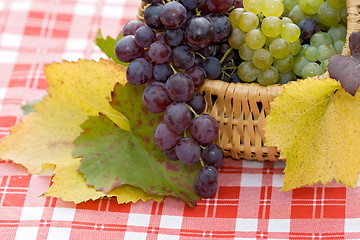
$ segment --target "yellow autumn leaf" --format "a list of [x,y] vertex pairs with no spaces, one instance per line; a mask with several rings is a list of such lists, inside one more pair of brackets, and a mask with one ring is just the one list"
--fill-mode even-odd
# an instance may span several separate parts
[[152,199],[156,201],[160,201],[163,200],[163,196],[152,195],[144,193],[142,190],[136,187],[127,185],[115,188],[106,195],[106,194],[100,191],[96,191],[94,187],[87,185],[83,174],[77,171],[80,165],[80,159],[73,159],[73,161],[64,163],[60,163],[56,165],[55,171],[55,175],[53,179],[53,183],[50,187],[42,196],[49,197],[53,197],[60,198],[65,201],[71,201],[77,204],[78,203],[90,200],[94,200],[98,199],[102,197],[116,197],[119,204],[123,203],[134,202],[134,203],[140,200],[145,201]]
[[4,159],[11,160],[26,167],[30,173],[35,174],[43,173],[48,168],[55,165],[60,162],[64,163],[72,160],[71,154],[74,148],[73,141],[81,132],[80,124],[86,120],[90,115],[96,115],[100,112],[106,115],[120,127],[124,129],[129,129],[128,123],[122,114],[112,108],[109,103],[110,95],[115,83],[119,82],[124,84],[126,81],[125,77],[126,69],[118,65],[111,61],[102,59],[98,62],[90,60],[81,60],[78,62],[69,62],[55,63],[50,65],[45,68],[45,73],[49,84],[48,95],[39,103],[34,106],[36,112],[30,114],[25,117],[21,123],[11,129],[11,134],[0,140],[0,158]]
[[271,103],[271,111],[267,119],[265,130],[266,145],[277,146],[281,153],[281,157],[286,158],[286,164],[283,190],[285,191],[307,185],[311,185],[317,182],[324,184],[334,180],[350,187],[355,187],[360,169],[360,161],[358,155],[360,151],[360,96],[359,91],[354,97],[347,93],[341,88],[340,83],[332,79],[318,80],[309,78],[309,79],[296,81],[284,86],[284,91]]

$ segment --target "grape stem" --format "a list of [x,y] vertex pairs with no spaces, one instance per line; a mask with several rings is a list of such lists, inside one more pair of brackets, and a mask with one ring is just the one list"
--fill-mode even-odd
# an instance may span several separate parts
[[198,52],[195,52],[195,54],[196,54],[202,58],[203,61],[204,59],[205,61],[206,57],[202,55]]
[[203,166],[204,168],[205,164],[202,158],[199,159],[199,160],[201,164],[202,168]]
[[174,68],[172,64],[169,64],[170,68],[172,69],[174,73],[177,73],[176,69]]
[[225,53],[224,55],[220,61],[221,65],[223,62],[230,53],[231,53],[233,49],[231,46]]
[[190,111],[194,114],[195,118],[198,118],[199,117],[199,113],[198,115],[193,108],[189,105],[185,103],[188,107]]

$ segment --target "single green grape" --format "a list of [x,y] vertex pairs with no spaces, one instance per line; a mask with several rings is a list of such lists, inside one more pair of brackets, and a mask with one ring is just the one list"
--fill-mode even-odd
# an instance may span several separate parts
[[264,33],[259,29],[253,29],[248,32],[245,37],[245,42],[248,46],[250,48],[255,50],[258,49],[262,48],[265,44],[266,40],[266,37]]
[[345,45],[345,41],[343,40],[339,40],[335,42],[334,45],[334,46],[336,50],[337,54],[341,54]]
[[278,17],[279,17],[283,14],[284,10],[284,6],[282,2],[279,0],[265,0],[264,5],[263,11],[262,11],[265,17],[273,16]]
[[324,73],[328,71],[328,69],[329,59],[324,60],[323,62],[321,62],[320,66],[321,66]]
[[260,70],[259,74],[257,78],[257,82],[261,85],[263,86],[267,86],[272,85],[278,83],[280,78],[279,75],[279,74],[276,68],[272,66],[270,66],[270,67],[266,69]]
[[306,58],[303,56],[299,56],[294,59],[294,72],[297,76],[301,77],[302,75],[302,71],[305,65],[311,62]]
[[282,17],[281,20],[283,25],[285,25],[287,23],[293,23],[293,21],[288,17]]
[[256,68],[254,64],[250,61],[244,61],[239,65],[237,70],[237,74],[240,79],[245,82],[254,82],[257,78],[260,70]]
[[299,4],[301,8],[301,9],[304,13],[309,15],[313,15],[317,13],[319,8],[322,3],[324,3],[324,0],[299,0]]
[[341,19],[341,9],[332,8],[327,2],[325,2],[319,7],[318,12],[318,16],[319,22],[325,25],[326,26],[333,26],[339,23]]
[[280,18],[274,16],[270,16],[265,18],[264,18],[261,25],[261,29],[266,36],[269,37],[273,38],[278,36],[279,35],[280,35],[282,28],[282,22],[280,19]]
[[275,58],[280,59],[284,58],[288,55],[290,54],[290,43],[286,40],[282,38],[277,38],[273,40],[269,46],[269,50],[270,52],[274,57]]
[[302,46],[299,38],[298,40],[297,40],[294,42],[290,43],[290,54],[294,56],[301,52]]
[[318,47],[318,58],[320,62],[322,62],[327,59],[330,59],[333,55],[337,54],[336,49],[332,44],[324,44]]
[[246,43],[244,43],[240,46],[239,51],[239,55],[241,58],[242,59],[246,61],[251,61],[255,50],[249,48]]
[[278,83],[281,84],[286,84],[291,81],[296,81],[297,79],[296,74],[292,71],[285,73],[279,73],[279,78],[280,78]]
[[239,19],[238,26],[241,30],[245,32],[249,32],[250,30],[255,29],[258,27],[259,23],[259,19],[257,15],[252,12],[246,12],[240,16]]
[[265,0],[244,0],[243,3],[243,5],[246,11],[256,13],[254,14],[258,14],[262,12],[264,7],[264,4]]
[[298,0],[283,0],[283,4],[286,10],[290,11],[292,10],[294,6],[298,4]]
[[339,40],[345,40],[346,38],[347,30],[345,26],[341,24],[336,24],[338,25],[331,26],[327,32],[328,34],[332,39],[334,43]]
[[281,32],[281,37],[290,42],[290,43],[296,41],[298,39],[299,39],[301,32],[299,27],[295,24],[291,23],[284,24]]
[[300,52],[296,55],[296,57],[303,56],[304,56],[304,54],[306,50],[310,45],[308,44],[303,44],[301,47],[301,48]]
[[233,9],[230,13],[228,17],[231,23],[233,28],[237,28],[238,26],[238,24],[240,16],[246,12],[244,8],[237,8]]
[[293,7],[293,8],[289,13],[289,17],[293,22],[293,23],[297,24],[303,19],[309,16],[305,14],[301,9],[300,5],[298,4]]
[[285,73],[290,71],[294,69],[294,59],[292,55],[289,55],[283,59],[275,59],[273,65],[278,71],[280,73]]
[[235,49],[239,49],[241,45],[245,42],[246,33],[241,30],[238,28],[233,28],[232,31],[228,40],[229,45],[233,48]]
[[303,68],[302,73],[302,78],[305,79],[309,77],[311,77],[323,74],[324,73],[321,66],[318,64],[314,62],[309,62],[311,63],[307,63]]
[[314,62],[318,61],[318,48],[317,48],[313,46],[310,46],[305,50],[304,55],[309,61]]
[[338,9],[342,8],[346,6],[346,0],[327,0],[327,3],[333,8],[338,8]]
[[333,43],[331,37],[325,32],[318,32],[314,34],[313,34],[310,40],[310,45],[314,46],[318,48],[320,45],[325,44],[331,44]]
[[269,68],[272,64],[274,60],[274,59],[270,52],[269,51],[262,48],[254,51],[252,58],[253,63],[255,66],[256,67],[260,69],[264,69]]
[[343,22],[343,23],[347,24],[347,8],[345,7],[344,6],[341,10],[341,18]]

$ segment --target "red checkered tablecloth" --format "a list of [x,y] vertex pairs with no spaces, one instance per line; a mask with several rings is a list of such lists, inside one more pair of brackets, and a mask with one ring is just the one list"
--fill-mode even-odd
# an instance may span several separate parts
[[[122,239],[131,240],[154,239],[162,240],[193,239],[327,239],[360,239],[360,188],[350,189],[333,182],[325,187],[318,185],[303,188],[288,192],[281,192],[284,162],[236,161],[227,158],[220,172],[220,187],[216,196],[199,202],[197,207],[190,208],[180,201],[170,198],[160,203],[150,201],[142,203],[118,205],[114,199],[104,199],[83,203],[77,205],[54,198],[38,197],[51,185],[51,177],[46,176],[28,175],[24,168],[9,161],[0,160],[0,239],[62,239]],[[43,72],[44,65],[63,59],[76,60],[80,58],[97,59],[104,56],[93,42],[99,27],[105,35],[116,36],[126,21],[134,18],[140,0],[0,0],[0,138],[10,133],[8,129],[20,121],[23,115],[20,105],[45,96],[47,84]]]

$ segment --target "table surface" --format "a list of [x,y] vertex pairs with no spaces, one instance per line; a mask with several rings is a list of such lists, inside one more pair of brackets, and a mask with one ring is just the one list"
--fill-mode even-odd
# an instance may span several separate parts
[[[281,192],[284,162],[237,161],[228,158],[220,170],[218,193],[213,198],[200,201],[196,208],[189,208],[183,202],[170,198],[160,203],[152,201],[118,205],[114,199],[104,199],[77,204],[50,197],[37,197],[45,192],[51,183],[51,177],[45,176],[29,175],[24,168],[9,161],[0,160],[0,239],[122,239],[131,240],[154,239],[164,240],[187,239],[360,239],[360,188],[351,189],[335,183],[325,186],[317,185],[288,192]],[[135,16],[139,0],[0,0],[0,137],[8,136],[10,128],[21,121],[23,114],[20,106],[45,95],[47,86],[43,70],[44,65],[63,59],[74,60],[81,58],[97,59],[104,56],[93,42],[99,27],[105,35],[116,36],[126,22]]]

